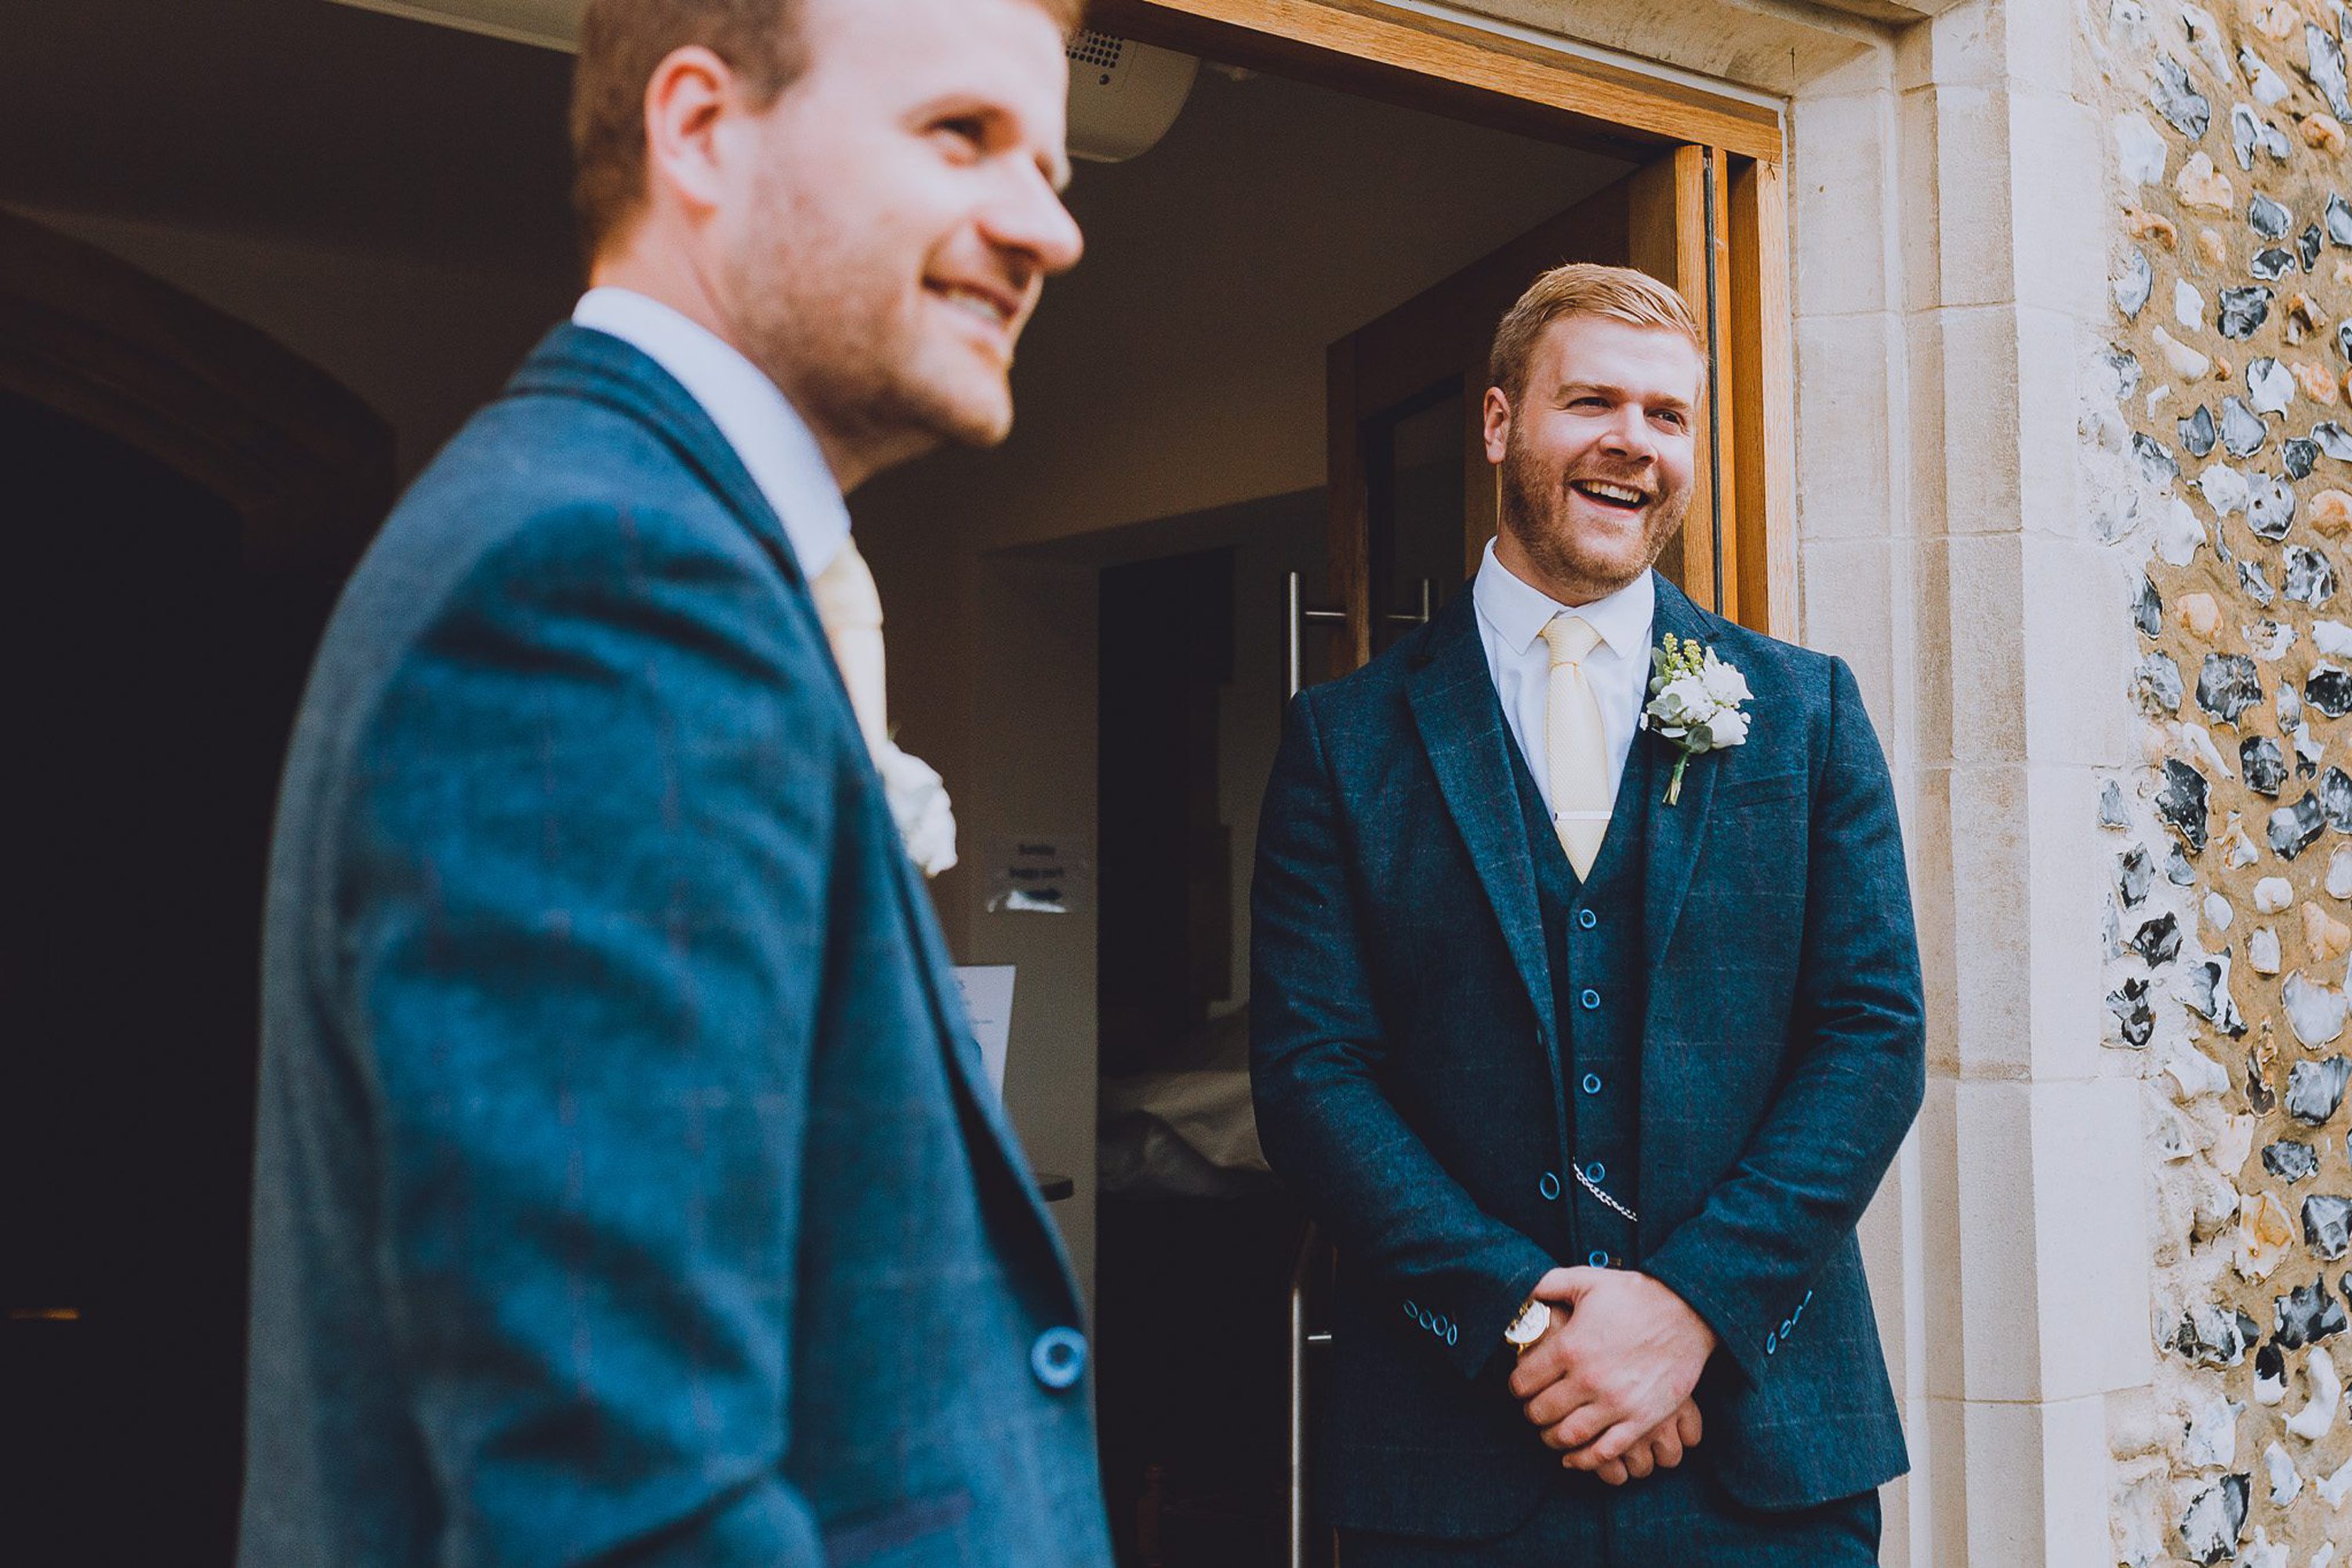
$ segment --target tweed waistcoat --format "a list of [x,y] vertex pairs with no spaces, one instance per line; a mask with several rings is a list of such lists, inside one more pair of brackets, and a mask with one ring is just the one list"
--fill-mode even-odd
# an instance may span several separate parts
[[[1563,1121],[1570,1136],[1569,1160],[1610,1195],[1637,1215],[1642,1025],[1647,995],[1643,947],[1643,847],[1651,787],[1650,745],[1638,736],[1628,756],[1606,836],[1587,877],[1580,881],[1559,842],[1528,763],[1513,745],[1513,769],[1536,875],[1549,975],[1565,1057],[1559,1079],[1568,1101]],[[1636,1226],[1591,1194],[1570,1169],[1558,1173],[1571,1259],[1593,1266],[1625,1266],[1640,1258]]]

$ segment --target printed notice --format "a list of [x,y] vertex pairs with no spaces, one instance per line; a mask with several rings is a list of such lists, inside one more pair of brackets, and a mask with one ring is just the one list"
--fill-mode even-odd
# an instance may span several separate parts
[[1013,965],[958,966],[954,971],[991,1084],[1002,1098],[1009,1052],[1009,1038],[1015,972]]
[[1029,913],[1061,914],[1072,912],[1078,901],[1087,863],[1075,843],[1064,836],[1035,835],[1007,839],[992,865],[987,910],[992,913]]

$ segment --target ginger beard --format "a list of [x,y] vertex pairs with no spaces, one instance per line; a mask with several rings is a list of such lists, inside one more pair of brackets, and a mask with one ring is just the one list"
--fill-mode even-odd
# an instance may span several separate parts
[[859,444],[883,444],[903,451],[946,443],[990,447],[1004,439],[1013,425],[1012,349],[1036,298],[1035,275],[968,243],[956,247],[979,256],[966,270],[991,273],[999,291],[1024,301],[1016,315],[1000,324],[970,321],[908,266],[911,237],[839,224],[831,213],[815,212],[780,177],[765,200],[752,205],[754,237],[728,259],[731,296],[746,303],[736,328],[746,353],[814,420]]
[[[1577,603],[1588,603],[1624,587],[1653,565],[1682,525],[1694,489],[1688,478],[1676,481],[1660,463],[1627,464],[1588,456],[1561,471],[1553,471],[1524,437],[1522,427],[1515,419],[1499,468],[1500,523],[1549,584],[1578,591]],[[1598,485],[1639,491],[1643,500],[1626,506],[1580,488]]]

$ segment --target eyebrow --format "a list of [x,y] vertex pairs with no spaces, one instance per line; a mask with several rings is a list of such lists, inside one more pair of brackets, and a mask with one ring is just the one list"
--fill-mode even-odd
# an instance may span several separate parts
[[[908,122],[920,125],[944,115],[957,115],[1023,127],[1020,117],[984,95],[952,90],[915,107],[908,114]],[[1058,150],[1041,150],[1036,158],[1038,169],[1056,195],[1066,193],[1075,174],[1067,156]]]
[[1650,397],[1638,396],[1619,386],[1608,384],[1572,381],[1560,384],[1554,395],[1563,400],[1580,393],[1596,393],[1618,399],[1642,402],[1645,405],[1688,412],[1693,405],[1689,401],[1669,394]]

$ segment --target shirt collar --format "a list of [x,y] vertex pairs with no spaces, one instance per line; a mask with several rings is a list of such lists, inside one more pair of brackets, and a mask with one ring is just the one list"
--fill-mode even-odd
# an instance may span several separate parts
[[1655,607],[1655,584],[1653,573],[1645,569],[1633,582],[1602,598],[1580,606],[1564,606],[1512,573],[1496,558],[1495,542],[1489,540],[1472,592],[1478,611],[1513,653],[1527,655],[1552,618],[1563,613],[1578,616],[1591,624],[1601,641],[1619,656],[1646,660]]
[[635,290],[607,286],[589,289],[572,314],[574,324],[621,339],[646,354],[677,380],[704,410],[730,446],[782,524],[803,574],[813,580],[832,562],[850,535],[850,513],[816,439],[787,399],[763,372],[725,341],[677,310]]

